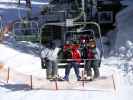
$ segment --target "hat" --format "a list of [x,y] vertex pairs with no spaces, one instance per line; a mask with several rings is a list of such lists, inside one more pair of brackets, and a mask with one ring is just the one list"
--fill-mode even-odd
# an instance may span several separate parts
[[88,44],[86,45],[91,48],[95,48],[96,47],[96,43],[95,39],[90,39]]

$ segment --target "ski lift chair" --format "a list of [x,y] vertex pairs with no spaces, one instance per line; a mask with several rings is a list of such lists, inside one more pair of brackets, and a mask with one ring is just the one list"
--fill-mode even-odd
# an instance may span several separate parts
[[[101,39],[100,40],[99,45],[100,52],[99,59],[99,67],[101,63],[101,59],[103,54],[103,48],[101,36],[101,32],[99,24],[98,24],[95,22],[73,22],[73,26],[85,26],[89,25],[94,27],[87,27],[87,29],[83,29],[79,31],[80,30],[76,31],[72,31],[66,30],[64,33],[64,37],[63,37],[62,36],[61,41],[62,39],[63,38],[62,44],[62,47],[65,45],[66,41],[70,41],[71,43],[71,40],[81,40],[78,38],[82,35],[87,36],[92,38],[93,37],[96,41],[97,43],[97,38]],[[64,68],[65,65],[66,67],[67,63],[63,61],[65,61],[68,60],[64,58],[63,59],[59,59],[57,60],[61,63],[58,63],[58,64],[60,68]],[[42,64],[42,68],[45,68],[43,61],[41,64]],[[84,65],[84,63],[81,63],[81,65]],[[89,60],[87,59],[82,59],[85,60]],[[70,26],[65,26],[68,27]],[[70,27],[72,27],[71,25]],[[67,37],[68,35],[68,39]],[[81,49],[80,47],[79,49]]]
[[24,20],[22,21],[16,21],[13,25],[13,33],[16,41],[25,41],[36,42],[40,42],[40,34],[38,24],[38,22],[34,21],[30,21]]

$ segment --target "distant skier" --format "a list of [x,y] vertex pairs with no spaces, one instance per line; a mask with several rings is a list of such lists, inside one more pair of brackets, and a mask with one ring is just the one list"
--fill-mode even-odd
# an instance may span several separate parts
[[54,42],[50,41],[48,45],[46,47],[41,53],[41,55],[45,63],[47,70],[46,68],[47,75],[47,79],[52,79],[57,77],[58,75],[58,70],[57,61],[58,53],[60,49],[57,47],[56,46]]
[[[31,8],[31,0],[25,0],[26,2],[26,7]],[[21,1],[22,0],[18,0],[18,5],[20,5]]]

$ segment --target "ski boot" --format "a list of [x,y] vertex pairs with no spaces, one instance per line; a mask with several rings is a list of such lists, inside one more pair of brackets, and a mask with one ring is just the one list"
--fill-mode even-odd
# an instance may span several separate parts
[[93,77],[89,75],[88,77],[88,75],[84,75],[83,80],[84,81],[92,81],[93,79]]

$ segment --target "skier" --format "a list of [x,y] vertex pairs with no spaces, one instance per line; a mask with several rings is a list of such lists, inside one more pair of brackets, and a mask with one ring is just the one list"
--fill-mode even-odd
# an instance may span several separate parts
[[79,46],[75,44],[72,44],[71,47],[70,46],[67,50],[65,47],[64,55],[65,54],[67,58],[68,56],[67,60],[68,58],[68,65],[65,69],[65,75],[63,79],[66,81],[69,81],[69,74],[72,67],[73,67],[77,78],[77,81],[80,81],[81,78],[79,74],[80,63],[81,61],[81,56],[79,50],[78,51]]
[[[26,7],[31,8],[31,0],[25,0],[26,2]],[[20,5],[21,0],[18,0],[18,5]]]
[[[96,49],[96,41],[94,39],[90,39],[88,44],[87,45],[87,59],[88,59],[85,64],[85,74],[84,78],[88,80],[92,80],[94,78],[98,78],[100,75],[99,68],[100,66],[99,65],[100,53],[98,49],[97,47]],[[93,68],[94,73],[94,77],[92,77],[92,72],[91,68]]]
[[47,79],[53,79],[58,77],[57,73],[58,69],[57,62],[58,53],[60,49],[57,47],[56,46],[54,42],[52,40],[41,53],[41,55],[45,63],[47,69],[46,70]]

